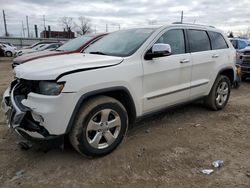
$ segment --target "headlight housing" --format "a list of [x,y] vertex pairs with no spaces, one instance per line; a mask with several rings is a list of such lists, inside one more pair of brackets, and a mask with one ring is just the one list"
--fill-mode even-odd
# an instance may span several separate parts
[[40,81],[38,84],[38,89],[37,93],[39,94],[46,95],[59,95],[62,91],[64,87],[65,83],[66,82],[62,82],[46,81]]

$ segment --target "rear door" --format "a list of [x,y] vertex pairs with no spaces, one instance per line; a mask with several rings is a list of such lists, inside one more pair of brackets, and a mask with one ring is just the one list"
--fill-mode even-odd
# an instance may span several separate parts
[[208,92],[209,88],[208,86],[211,82],[211,78],[214,78],[214,67],[216,66],[216,62],[217,56],[213,56],[215,55],[211,49],[210,39],[206,30],[193,29],[189,29],[187,30],[189,45],[189,47],[192,58],[193,63],[192,67],[191,88],[191,90],[190,95],[191,99],[197,98],[204,95]]

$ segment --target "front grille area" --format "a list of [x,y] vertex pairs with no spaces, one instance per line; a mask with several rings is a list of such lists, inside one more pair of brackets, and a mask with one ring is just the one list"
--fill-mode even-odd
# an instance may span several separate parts
[[246,51],[245,50],[244,55],[250,55],[250,51]]
[[17,85],[14,92],[15,96],[18,95],[23,95],[26,99],[27,97],[27,95],[31,92],[36,92],[38,87],[37,87],[39,83],[38,81],[33,81],[21,79],[17,79],[16,83]]

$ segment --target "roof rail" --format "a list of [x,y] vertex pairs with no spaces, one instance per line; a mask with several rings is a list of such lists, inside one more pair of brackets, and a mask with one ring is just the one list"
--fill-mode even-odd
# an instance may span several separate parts
[[205,26],[213,28],[216,28],[214,26],[208,25],[196,24],[190,23],[176,22],[171,23],[174,24],[184,24],[198,26]]

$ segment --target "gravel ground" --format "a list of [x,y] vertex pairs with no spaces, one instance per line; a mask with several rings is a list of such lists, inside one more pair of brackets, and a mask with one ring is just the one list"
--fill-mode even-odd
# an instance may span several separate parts
[[[27,151],[23,151],[18,148],[17,143],[18,138],[15,133],[8,129],[5,122],[4,114],[0,111],[0,187],[38,188],[43,187],[70,187],[74,188],[85,187],[150,187],[168,187],[172,188],[187,187],[197,188],[206,187],[240,188],[250,187],[250,178],[246,174],[250,167],[250,133],[249,129],[250,123],[250,82],[244,82],[239,90],[233,90],[229,103],[224,110],[217,112],[211,111],[205,108],[199,103],[183,106],[163,112],[158,115],[145,119],[135,125],[128,133],[127,137],[121,146],[109,155],[101,158],[93,159],[87,159],[80,156],[68,143],[63,151],[59,149],[54,149],[46,152],[37,146]],[[0,58],[0,94],[1,96],[11,80],[12,80],[11,59],[4,58]],[[206,168],[212,168],[211,163],[219,158],[224,161],[223,166],[210,175],[204,175],[199,171]]]

